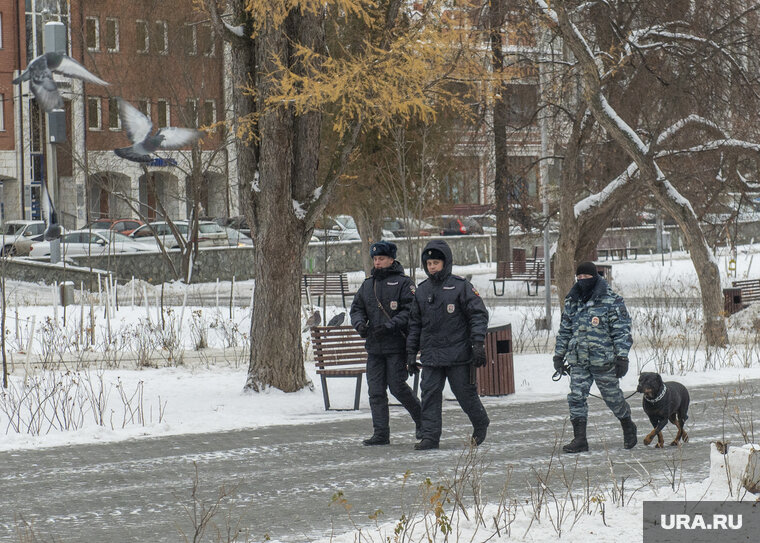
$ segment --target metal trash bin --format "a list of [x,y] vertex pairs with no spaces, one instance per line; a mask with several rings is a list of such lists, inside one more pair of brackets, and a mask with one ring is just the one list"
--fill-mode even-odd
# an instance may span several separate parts
[[497,327],[489,328],[485,338],[486,363],[483,367],[477,368],[477,378],[478,394],[482,396],[493,396],[510,394],[515,393],[511,323]]

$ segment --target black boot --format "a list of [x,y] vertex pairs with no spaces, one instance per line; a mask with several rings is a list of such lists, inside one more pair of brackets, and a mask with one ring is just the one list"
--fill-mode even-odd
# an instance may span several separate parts
[[424,438],[419,443],[415,444],[414,449],[417,450],[423,450],[438,449],[439,445],[438,441],[433,441],[435,440]]
[[390,443],[388,436],[384,436],[375,434],[367,439],[363,440],[363,444],[366,446],[382,445],[386,445]]
[[475,446],[478,446],[483,443],[486,437],[489,424],[488,421],[485,425],[474,428],[472,436],[472,441]]
[[630,416],[624,419],[619,419],[623,430],[624,440],[624,449],[632,449],[637,443],[637,428]]
[[571,419],[574,433],[574,439],[563,447],[563,452],[568,453],[576,453],[588,451],[588,443],[586,437],[586,430],[587,420],[580,418],[578,419]]

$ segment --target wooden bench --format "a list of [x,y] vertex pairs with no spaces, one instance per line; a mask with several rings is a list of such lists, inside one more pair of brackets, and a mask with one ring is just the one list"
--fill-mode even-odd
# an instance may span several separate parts
[[614,260],[632,259],[637,259],[638,253],[638,248],[633,247],[629,247],[630,243],[625,237],[603,237],[597,245],[597,255],[605,260],[609,259]]
[[[537,294],[539,284],[544,284],[544,259],[533,258],[531,259],[512,261],[501,261],[497,262],[496,278],[490,280],[493,284],[494,292],[494,296],[504,296],[505,284],[508,281],[525,281],[529,297]],[[497,283],[501,283],[501,291],[497,293]],[[534,285],[534,293],[531,295],[531,285]]]
[[[341,326],[337,327],[311,327],[311,340],[317,372],[321,379],[325,409],[331,410],[327,378],[356,378],[356,383],[353,410],[358,410],[361,396],[361,388],[362,380],[367,368],[367,354],[365,348],[365,340],[350,326]],[[414,392],[417,394],[419,374],[414,379]]]
[[301,295],[309,298],[312,296],[317,296],[317,305],[320,305],[321,297],[334,296],[341,296],[343,307],[346,308],[346,297],[352,297],[357,293],[349,291],[349,284],[347,274],[334,272],[325,274],[315,273],[303,274],[301,282]]
[[734,314],[748,306],[752,302],[760,301],[760,279],[749,279],[747,280],[740,280],[732,281],[732,288],[723,289],[724,297],[724,310],[727,316]]

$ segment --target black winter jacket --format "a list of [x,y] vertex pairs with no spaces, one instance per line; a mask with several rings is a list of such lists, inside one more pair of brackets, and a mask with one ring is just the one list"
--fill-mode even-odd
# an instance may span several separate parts
[[[372,269],[371,276],[363,282],[353,300],[350,311],[351,325],[355,328],[361,323],[366,323],[371,333],[366,340],[365,346],[368,353],[379,354],[401,353],[405,352],[405,346],[410,307],[414,297],[415,288],[412,280],[404,274],[404,267],[397,261],[387,268]],[[372,328],[389,322],[393,325],[391,330],[384,330],[378,334],[372,334]],[[379,301],[385,312],[378,306]]]
[[[489,318],[485,305],[473,285],[464,278],[451,274],[453,262],[451,250],[443,240],[434,240],[429,242],[423,251],[422,266],[429,278],[421,283],[417,289],[411,311],[407,344],[407,354],[421,352],[420,360],[423,366],[448,366],[468,363],[472,355],[472,343],[484,342]],[[425,253],[429,249],[438,249],[445,255],[444,269],[432,276],[427,272]]]

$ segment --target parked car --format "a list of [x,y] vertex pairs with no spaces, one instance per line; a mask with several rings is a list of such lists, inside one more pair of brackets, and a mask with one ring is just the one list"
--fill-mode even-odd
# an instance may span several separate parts
[[494,214],[482,214],[480,215],[473,215],[468,218],[475,220],[480,225],[484,234],[496,235],[497,231],[496,218]]
[[227,234],[228,238],[229,246],[253,246],[253,239],[246,235],[240,230],[227,226],[222,227]]
[[385,218],[383,224],[383,228],[393,233],[395,237],[405,237],[408,235],[415,236],[429,236],[437,233],[437,228],[431,224],[421,220],[415,219],[393,218]]
[[[356,223],[353,217],[349,215],[337,215],[334,219],[344,227],[342,239],[360,239]],[[382,235],[383,239],[392,239],[396,237],[394,233],[390,230],[383,228],[382,231]]]
[[344,224],[333,217],[328,216],[324,220],[318,219],[313,234],[322,241],[332,241],[359,240],[360,238],[358,231],[355,227],[353,229],[347,228]]
[[84,227],[85,229],[100,230],[112,230],[125,235],[128,235],[141,226],[145,224],[144,222],[138,219],[98,219]]
[[439,235],[458,235],[483,234],[483,229],[477,221],[469,217],[450,215],[441,215],[443,216],[431,217],[424,220],[437,227]]
[[[129,237],[140,243],[155,244],[155,238],[151,229],[153,229],[164,247],[168,249],[180,248],[177,241],[167,222],[163,221],[159,221],[144,225],[134,231]],[[199,221],[198,242],[199,247],[225,246],[229,246],[229,242],[227,234],[223,228],[216,223],[211,221]],[[175,221],[174,223],[177,229],[184,240],[188,240],[189,225],[188,221]]]
[[43,234],[46,227],[44,221],[20,220],[8,220],[3,223],[2,228],[2,255],[12,255],[16,254],[16,242],[25,238],[31,238]]
[[251,231],[247,221],[246,217],[241,215],[242,216],[228,217],[222,217],[214,218],[213,221],[223,227],[229,227],[240,231],[247,236],[251,238]]
[[[69,232],[61,237],[61,252],[64,257],[83,255],[98,255],[143,252],[153,249],[117,232],[109,230],[94,230],[88,229]],[[50,242],[45,240],[32,244],[29,256],[34,257],[41,257],[50,256]]]
[[[14,254],[18,256],[29,256],[32,245],[39,242],[44,241],[44,233],[33,237],[23,237],[17,240],[14,245],[15,252]],[[69,232],[61,225],[61,233],[65,234]]]

